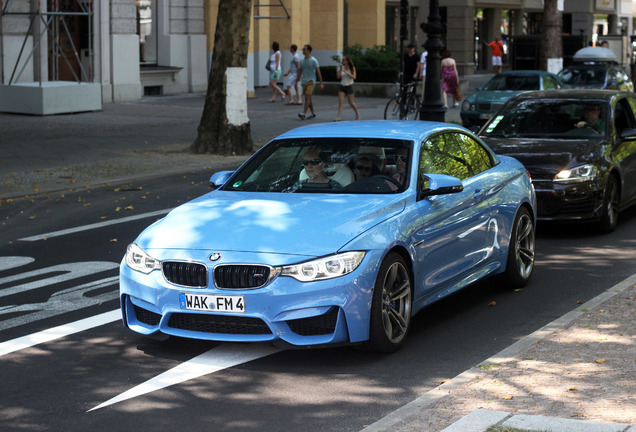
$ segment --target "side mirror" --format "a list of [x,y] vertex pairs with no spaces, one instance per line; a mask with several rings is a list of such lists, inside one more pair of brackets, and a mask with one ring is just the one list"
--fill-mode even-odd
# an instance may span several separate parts
[[620,138],[623,140],[636,140],[636,129],[630,128],[626,128],[621,131]]
[[463,191],[463,184],[458,178],[442,174],[422,174],[421,183],[421,187],[419,193],[419,199],[435,195],[440,195],[456,193]]
[[214,189],[216,189],[220,187],[225,184],[230,177],[234,174],[234,171],[219,171],[221,172],[214,173],[211,177],[209,182],[209,186]]

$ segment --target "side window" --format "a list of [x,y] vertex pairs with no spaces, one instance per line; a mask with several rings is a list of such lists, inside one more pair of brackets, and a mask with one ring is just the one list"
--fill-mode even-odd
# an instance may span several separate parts
[[626,98],[628,102],[632,112],[633,116],[636,117],[636,98],[631,96],[630,96]]
[[452,135],[454,139],[458,141],[458,146],[463,155],[463,159],[468,163],[470,175],[473,176],[490,169],[493,165],[490,155],[484,147],[470,136],[460,133],[453,133]]
[[453,176],[463,180],[480,173],[492,167],[492,161],[488,152],[476,141],[467,135],[457,132],[451,132],[434,136],[425,142],[422,146],[419,165],[419,170],[420,174],[428,173],[435,174],[445,174]]
[[620,82],[620,77],[618,73],[617,69],[611,68],[608,72],[608,80],[614,80],[618,82]]
[[615,112],[615,122],[616,133],[619,137],[621,133],[625,128],[633,127],[633,121],[632,114],[628,111],[632,111],[626,106],[626,99],[622,99],[617,102]]
[[558,84],[557,83],[552,77],[548,76],[544,76],[543,87],[543,88],[547,90],[550,89],[554,89],[558,88]]

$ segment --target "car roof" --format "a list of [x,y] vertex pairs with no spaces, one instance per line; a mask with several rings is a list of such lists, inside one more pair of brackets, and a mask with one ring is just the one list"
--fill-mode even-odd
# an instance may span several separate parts
[[600,100],[609,102],[614,98],[623,95],[628,95],[633,93],[625,91],[594,89],[561,89],[557,90],[532,91],[525,92],[515,96],[513,100],[528,99],[566,99],[570,100],[574,99],[589,100]]
[[507,71],[503,71],[497,75],[554,75],[551,73],[546,71],[536,70],[511,70]]
[[617,62],[618,60],[614,52],[607,48],[599,47],[586,47],[579,50],[574,54],[573,59],[576,62]]
[[315,137],[367,138],[396,139],[404,139],[414,141],[420,141],[433,134],[440,131],[457,130],[457,131],[470,132],[461,126],[447,123],[426,121],[399,121],[371,120],[369,121],[361,121],[339,122],[321,123],[303,126],[284,133],[276,138],[281,139]]

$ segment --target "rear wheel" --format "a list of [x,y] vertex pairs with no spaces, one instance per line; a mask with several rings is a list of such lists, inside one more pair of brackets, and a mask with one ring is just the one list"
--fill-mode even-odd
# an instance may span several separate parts
[[380,352],[393,352],[398,350],[402,345],[408,333],[410,326],[412,299],[412,285],[409,271],[403,258],[398,253],[389,253],[380,267],[375,285],[371,309],[370,326],[370,339],[365,343],[365,347],[370,350]]
[[524,286],[528,283],[533,271],[535,256],[535,235],[534,224],[530,213],[526,208],[522,207],[516,215],[511,234],[507,262],[506,270],[503,276],[507,284],[513,288],[519,288]]
[[419,116],[420,100],[417,95],[414,95],[408,99],[408,106],[405,115],[405,120],[417,120]]
[[619,192],[618,181],[614,175],[610,175],[607,182],[604,193],[602,213],[599,225],[600,232],[607,233],[614,231],[618,222],[619,200]]

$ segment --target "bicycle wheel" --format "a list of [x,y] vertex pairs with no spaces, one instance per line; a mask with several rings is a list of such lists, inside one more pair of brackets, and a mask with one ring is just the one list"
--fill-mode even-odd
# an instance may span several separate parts
[[400,107],[399,100],[395,98],[391,98],[387,104],[384,111],[384,119],[389,120],[395,120],[399,119],[400,115]]
[[419,97],[414,93],[408,100],[408,104],[405,115],[405,120],[417,120],[419,117],[420,101]]

